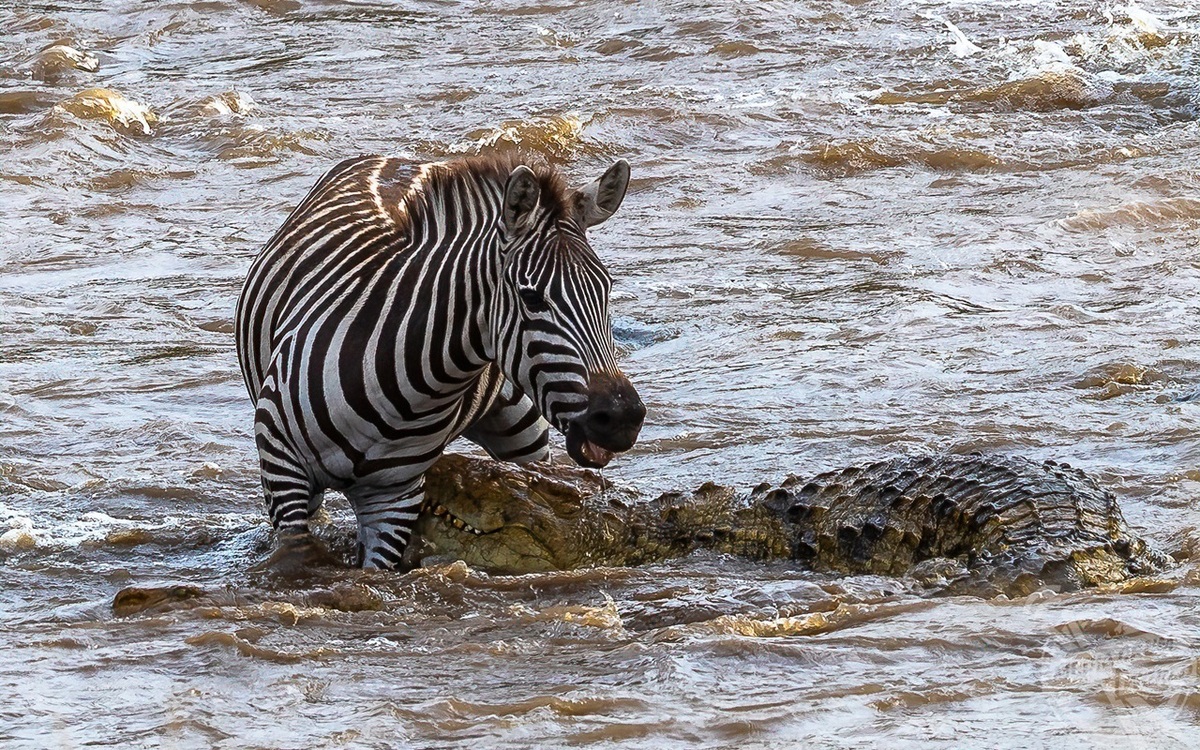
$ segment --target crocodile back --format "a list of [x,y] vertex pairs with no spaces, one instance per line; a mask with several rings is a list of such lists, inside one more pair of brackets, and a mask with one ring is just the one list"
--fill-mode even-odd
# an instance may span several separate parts
[[1018,457],[974,455],[906,456],[826,473],[807,479],[791,477],[778,488],[756,488],[752,497],[791,524],[795,558],[806,560],[816,568],[851,573],[904,574],[926,560],[959,559],[964,567],[993,580],[1001,571],[999,587],[1018,590],[1048,584],[1071,589],[1160,569],[1168,563],[1163,556],[1129,531],[1115,497],[1080,470],[1052,461],[1038,462]]

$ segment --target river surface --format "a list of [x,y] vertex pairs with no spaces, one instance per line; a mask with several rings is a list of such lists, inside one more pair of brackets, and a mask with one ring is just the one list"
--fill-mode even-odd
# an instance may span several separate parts
[[[1132,6],[1098,2],[755,2],[210,0],[206,2],[0,2],[0,715],[3,747],[433,748],[556,747],[724,748],[1196,747],[1200,739],[1200,401],[1200,262],[1200,11],[1187,0]],[[299,586],[265,582],[248,572],[267,552],[249,406],[235,362],[231,315],[243,277],[257,250],[325,169],[348,155],[383,152],[422,161],[519,146],[546,154],[579,184],[626,157],[635,175],[625,205],[591,240],[612,271],[621,360],[650,409],[641,443],[605,470],[606,478],[651,493],[713,481],[744,486],[905,452],[982,450],[1069,461],[1116,491],[1132,524],[1183,561],[1153,593],[1039,593],[1017,600],[924,596],[912,582],[867,576],[842,579],[706,555],[645,568],[502,577],[447,563],[401,575],[353,571]],[[119,588],[191,584],[211,593],[202,603],[117,617],[110,604]]]

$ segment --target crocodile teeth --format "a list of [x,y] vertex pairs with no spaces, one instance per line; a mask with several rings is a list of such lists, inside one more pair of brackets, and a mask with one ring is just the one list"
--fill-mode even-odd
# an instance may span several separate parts
[[435,504],[427,500],[422,509],[431,513],[436,517],[442,518],[458,530],[471,533],[477,536],[482,536],[485,532],[471,525],[455,515],[443,505],[439,503]]

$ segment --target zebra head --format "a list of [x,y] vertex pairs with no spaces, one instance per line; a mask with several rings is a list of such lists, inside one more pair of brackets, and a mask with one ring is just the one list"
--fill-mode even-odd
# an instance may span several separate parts
[[612,279],[588,243],[585,230],[608,219],[618,208],[626,192],[630,171],[626,161],[617,161],[594,183],[580,190],[564,189],[553,171],[516,165],[504,186],[500,233],[502,270],[497,299],[496,360],[506,375],[528,395],[548,422],[565,435],[568,452],[577,463],[590,467],[606,466],[616,452],[627,450],[634,445],[647,412],[636,390],[616,364],[609,305]]

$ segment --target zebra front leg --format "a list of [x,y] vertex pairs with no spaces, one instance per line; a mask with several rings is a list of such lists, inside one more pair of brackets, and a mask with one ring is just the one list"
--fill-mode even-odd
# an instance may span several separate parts
[[491,457],[499,460],[525,464],[546,460],[549,456],[549,424],[542,416],[530,399],[516,390],[506,378],[494,403],[462,435],[485,449]]
[[345,492],[358,520],[358,562],[361,567],[394,570],[402,570],[411,566],[405,562],[403,554],[411,538],[424,498],[424,475],[399,486],[381,487],[354,486]]

